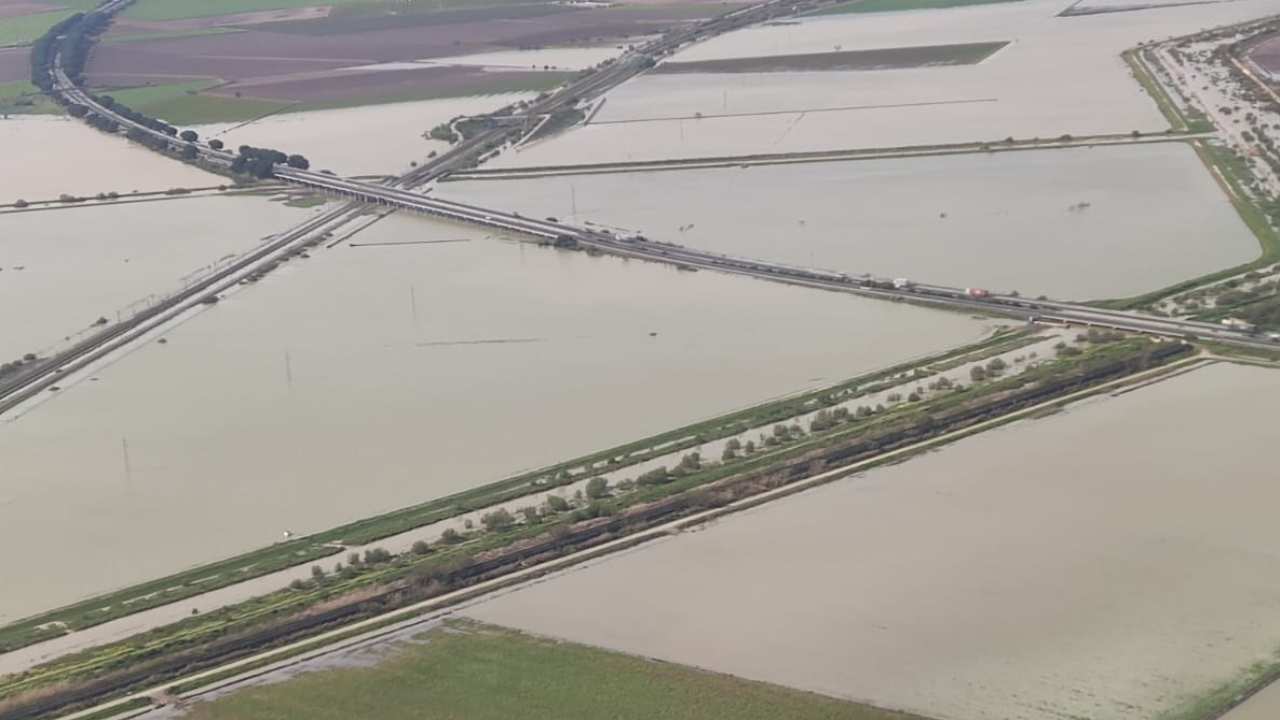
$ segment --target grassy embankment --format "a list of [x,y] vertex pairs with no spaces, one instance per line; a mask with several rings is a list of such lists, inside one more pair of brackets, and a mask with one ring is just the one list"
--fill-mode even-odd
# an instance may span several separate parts
[[361,545],[526,495],[577,482],[605,471],[612,471],[758,427],[765,427],[806,412],[870,392],[893,376],[924,366],[933,375],[965,357],[982,358],[1035,341],[1024,332],[1008,333],[915,362],[906,363],[856,377],[836,385],[740,410],[542,469],[295,540],[285,542],[53,610],[0,628],[0,653],[128,615],[342,552],[344,546]]
[[813,12],[812,15],[824,15],[858,13],[870,13],[912,10],[939,9],[1010,2],[1015,2],[1020,0],[854,0]]
[[[678,518],[701,507],[720,507],[717,498],[749,497],[781,481],[783,489],[819,468],[814,452],[833,458],[854,458],[860,453],[880,453],[912,438],[937,436],[950,426],[940,418],[991,417],[994,407],[1025,407],[1025,399],[1078,388],[1085,378],[1110,377],[1145,366],[1150,351],[1181,351],[1178,346],[1160,345],[1142,337],[1089,345],[1082,354],[1069,355],[1013,376],[938,395],[920,403],[904,403],[856,420],[851,417],[831,429],[792,436],[778,449],[722,463],[710,463],[661,483],[605,497],[573,511],[547,514],[540,521],[469,533],[454,544],[442,543],[425,555],[411,553],[344,568],[344,572],[307,583],[60,660],[32,672],[10,678],[0,688],[0,697],[16,699],[43,688],[65,688],[67,682],[95,682],[142,665],[152,668],[135,682],[160,682],[176,676],[172,669],[188,672],[206,665],[204,648],[231,640],[235,648],[269,649],[288,639],[278,628],[295,627],[298,618],[315,618],[310,623],[326,622],[311,609],[358,603],[342,615],[348,622],[391,610],[452,589],[466,588],[467,568],[498,551],[517,550],[533,539],[576,537],[575,533],[605,531],[605,526],[578,524],[591,518],[616,518],[622,538],[651,526],[643,517],[627,514],[628,508],[643,509],[656,502]],[[862,466],[901,461],[902,457],[872,455]],[[948,439],[979,431],[971,428]],[[404,619],[387,616],[386,623]]]
[[[1242,220],[1258,240],[1261,252],[1258,258],[1248,263],[1210,273],[1138,296],[1096,302],[1099,306],[1117,309],[1134,309],[1148,307],[1168,297],[1208,284],[1280,261],[1280,236],[1247,188],[1255,182],[1246,162],[1230,149],[1204,140],[1191,140],[1191,144],[1197,155],[1215,179]],[[1122,54],[1134,75],[1175,130],[1205,133],[1214,129],[1212,123],[1201,115],[1186,117],[1150,74],[1136,51],[1130,50]]]
[[374,667],[335,669],[306,673],[280,684],[248,688],[207,703],[195,703],[186,717],[192,720],[226,720],[249,717],[270,720],[305,717],[320,720],[375,716],[387,720],[441,720],[464,717],[470,720],[505,720],[518,717],[553,717],[565,720],[607,718],[618,720],[772,720],[779,717],[800,720],[918,720],[918,716],[881,709],[778,686],[531,635],[475,622],[452,621],[400,646]]

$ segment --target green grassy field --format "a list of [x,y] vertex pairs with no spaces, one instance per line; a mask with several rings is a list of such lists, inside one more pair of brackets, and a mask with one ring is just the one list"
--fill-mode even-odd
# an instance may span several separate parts
[[289,102],[222,97],[203,94],[199,92],[219,83],[211,79],[184,83],[166,84],[127,89],[102,91],[128,106],[140,112],[176,125],[222,122],[233,122],[249,120],[280,111],[294,104]]
[[331,102],[302,103],[256,98],[238,98],[209,95],[201,92],[219,83],[213,80],[196,81],[116,90],[103,89],[99,90],[136,110],[176,125],[246,121],[277,113],[366,106],[370,105],[519,92],[538,92],[552,88],[571,78],[573,73],[551,72],[538,72],[515,78],[480,79],[465,90],[451,89],[446,91],[430,88],[413,88],[393,93],[369,95]]
[[61,112],[60,108],[53,101],[43,94],[33,85],[26,81],[18,81],[9,83],[0,83],[0,114],[20,114],[53,113]]
[[23,45],[29,44],[44,34],[51,26],[73,14],[72,10],[66,10],[19,16],[0,19],[0,46]]
[[65,8],[60,10],[0,18],[0,46],[27,45],[42,35],[56,23],[78,11],[90,10],[97,5],[97,0],[59,0],[53,5]]
[[936,9],[1019,1],[1017,0],[853,0],[811,14],[822,15],[856,13],[869,13],[929,9]]
[[403,646],[376,667],[330,670],[305,674],[284,683],[247,689],[208,703],[196,703],[186,716],[190,720],[227,720],[249,718],[256,720],[378,718],[382,720],[508,720],[515,718],[646,720],[777,720],[919,720],[913,716],[770,685],[573,644],[538,638],[491,626],[460,622],[428,632],[420,642]]

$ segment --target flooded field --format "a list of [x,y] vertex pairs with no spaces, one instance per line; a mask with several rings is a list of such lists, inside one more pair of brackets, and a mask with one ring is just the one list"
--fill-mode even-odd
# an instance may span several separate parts
[[1273,720],[1280,715],[1280,685],[1273,684],[1223,716],[1220,720]]
[[0,154],[7,168],[21,168],[21,172],[0,172],[0,203],[11,203],[21,198],[26,200],[55,199],[62,194],[87,195],[113,191],[126,194],[134,190],[163,190],[173,187],[217,186],[224,179],[153,153],[122,138],[110,137],[69,118],[45,116],[14,116],[8,119],[0,119]]
[[1014,424],[903,463],[817,489],[526,587],[466,611],[479,620],[951,720],[1055,720],[1066,717],[1155,719],[1232,679],[1256,661],[1269,661],[1280,644],[1280,563],[1272,551],[1280,537],[1272,510],[1280,498],[1268,450],[1280,437],[1260,397],[1280,397],[1280,372],[1217,364],[1126,395],[1090,400],[1056,416]]
[[764,56],[875,50],[966,42],[1010,42],[1008,46],[977,65],[841,73],[819,72],[645,76],[619,87],[589,126],[495,161],[509,166],[806,151],[840,148],[924,145],[1001,139],[1164,131],[1168,124],[1134,79],[1119,54],[1137,43],[1274,13],[1274,4],[1260,0],[1064,18],[1056,16],[1066,4],[1041,0],[942,10],[815,17],[745,29],[695,45],[671,58],[675,62],[723,61]]
[[0,544],[47,538],[40,555],[16,559],[23,586],[0,596],[0,621],[272,542],[287,529],[301,534],[448,493],[731,409],[977,339],[987,324],[955,315],[735,278],[488,239],[469,229],[407,217],[384,220],[346,245],[292,263],[170,332],[101,372],[0,425],[0,455],[6,459],[0,486]]
[[[514,102],[534,97],[531,93],[505,94],[445,99],[276,115],[253,122],[200,126],[196,128],[203,137],[222,139],[229,148],[243,144],[271,147],[284,147],[307,156],[315,168],[331,170],[340,174],[396,174],[409,170],[411,162],[423,162],[431,152],[444,152],[450,145],[424,136],[431,128],[456,116],[489,112]],[[365,128],[367,132],[352,134],[352,127]]]
[[716,169],[443,183],[439,193],[478,204],[581,222],[589,220],[643,232],[647,237],[727,253],[849,272],[893,276],[955,286],[974,286],[1078,299],[1125,296],[1152,290],[1183,279],[1251,260],[1259,254],[1258,244],[1191,149],[1179,143]]
[[316,210],[294,209],[262,197],[213,197],[164,199],[149,203],[67,208],[0,215],[0,329],[0,358],[9,361],[31,351],[43,354],[71,338],[79,337],[101,318],[114,322],[146,307],[163,295],[202,275],[203,270],[257,245],[262,237],[286,229]]

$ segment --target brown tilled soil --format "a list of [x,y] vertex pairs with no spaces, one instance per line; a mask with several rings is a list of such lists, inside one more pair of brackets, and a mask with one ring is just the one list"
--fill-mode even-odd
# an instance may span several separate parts
[[7,17],[13,17],[52,11],[60,9],[60,6],[54,3],[32,2],[28,0],[0,0],[0,18]]
[[567,75],[560,73],[488,72],[480,68],[427,66],[420,69],[390,70],[356,73],[340,73],[319,77],[260,83],[244,86],[234,84],[218,88],[216,95],[231,95],[238,90],[245,97],[264,98],[311,103],[335,102],[350,99],[392,99],[398,96],[420,95],[425,88],[440,96],[496,93],[523,86],[535,75],[562,80]]
[[327,17],[332,9],[326,6],[257,11],[209,17],[159,21],[140,20],[123,17],[112,24],[111,34],[128,35],[149,32],[179,32],[221,27],[239,27],[280,22],[314,20]]
[[0,48],[0,83],[6,83],[30,79],[31,74],[29,64],[30,49],[23,47],[17,48]]
[[[604,42],[650,34],[693,18],[716,14],[734,6],[718,3],[608,9],[570,10],[560,6],[521,6],[401,17],[397,26],[386,27],[386,18],[331,18],[260,25],[238,33],[145,41],[99,46],[90,62],[89,75],[91,83],[116,85],[157,81],[155,77],[209,77],[237,83],[267,78],[298,86],[289,92],[330,95],[330,91],[317,87],[314,73],[379,62],[402,61],[506,49]],[[330,82],[337,93],[354,82],[344,74],[335,73]],[[400,81],[393,77],[369,82],[392,83]]]

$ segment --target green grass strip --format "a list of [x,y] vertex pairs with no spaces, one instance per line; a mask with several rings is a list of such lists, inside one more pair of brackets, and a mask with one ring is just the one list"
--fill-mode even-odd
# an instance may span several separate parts
[[282,720],[305,717],[319,720],[376,717],[386,720],[507,720],[511,718],[552,717],[565,719],[669,720],[919,720],[919,716],[887,710],[774,685],[580,645],[536,637],[503,628],[466,621],[453,621],[425,632],[415,642],[399,645],[391,655],[373,667],[336,669],[302,674],[284,683],[248,688],[218,699],[193,705],[185,716],[190,720],[227,720],[250,717],[262,720]]

